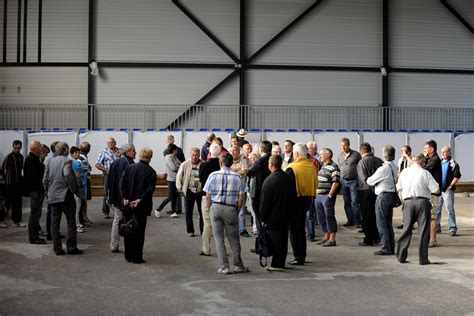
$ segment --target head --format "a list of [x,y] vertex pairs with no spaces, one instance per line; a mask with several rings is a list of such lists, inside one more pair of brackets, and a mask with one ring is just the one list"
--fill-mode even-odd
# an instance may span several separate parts
[[169,154],[173,155],[174,156],[178,155],[177,154],[177,146],[174,144],[169,144],[167,148]]
[[240,129],[236,135],[239,139],[244,139],[247,133],[245,130],[246,129]]
[[281,147],[278,145],[274,145],[272,148],[272,155],[281,155],[282,153]]
[[372,147],[369,143],[365,142],[361,144],[360,143],[359,150],[360,154],[363,156],[367,155],[372,153]]
[[238,160],[240,157],[240,147],[238,145],[234,145],[230,147],[229,153],[232,155],[233,159],[234,160]]
[[385,145],[383,148],[383,156],[385,161],[390,162],[394,160],[395,158],[395,149],[393,146],[389,145]]
[[107,148],[112,149],[112,150],[116,148],[116,142],[114,138],[108,138],[107,141]]
[[136,150],[133,144],[129,143],[125,143],[121,148],[121,154],[132,159],[135,159],[136,157]]
[[405,145],[401,147],[401,153],[402,155],[405,154],[409,156],[411,156],[412,150],[410,146],[409,145]]
[[63,142],[58,142],[55,147],[55,155],[58,156],[67,156],[69,153],[69,147],[67,143]]
[[211,156],[211,158],[218,158],[221,153],[221,148],[218,144],[214,143],[212,143],[209,148],[209,152]]
[[224,154],[226,155],[221,155],[219,160],[221,168],[226,167],[226,168],[230,168],[231,167],[233,163],[233,159],[232,155],[228,154]]
[[280,146],[279,142],[277,141],[272,141],[271,144],[272,142],[272,146]]
[[47,156],[49,154],[50,150],[50,149],[47,145],[43,144],[42,147],[41,157],[43,158]]
[[443,147],[442,147],[441,151],[442,159],[445,160],[450,160],[452,157],[451,148],[449,146],[445,146]]
[[231,136],[230,143],[231,147],[237,145],[238,147],[238,143],[239,139],[237,136],[233,136],[232,138]]
[[30,144],[29,149],[31,153],[38,157],[40,157],[42,154],[42,144],[38,141],[32,141]]
[[87,155],[90,152],[91,146],[89,142],[82,142],[80,145],[80,149],[81,153],[83,153]]
[[291,154],[289,153],[293,152],[293,145],[294,145],[293,141],[289,140],[286,140],[284,143],[284,153],[287,154]]
[[14,140],[12,144],[12,152],[16,154],[20,154],[22,147],[22,142],[19,140]]
[[431,158],[429,157],[431,157],[435,154],[437,149],[437,145],[436,141],[432,140],[429,140],[425,142],[424,147],[424,151],[425,157]]
[[282,157],[279,155],[273,155],[269,158],[268,167],[268,168],[272,173],[276,171],[281,169],[282,161]]
[[55,154],[56,154],[56,145],[60,142],[58,141],[53,141],[55,142],[51,143],[50,148],[52,153]]
[[414,164],[421,165],[419,166],[424,166],[426,162],[426,158],[424,154],[425,153],[417,153],[412,160]]
[[306,145],[308,150],[308,154],[312,156],[313,158],[316,154],[318,149],[316,143],[313,141],[309,141]]
[[149,164],[151,160],[153,155],[153,151],[148,147],[145,147],[140,151],[139,156],[139,160],[148,164]]
[[167,145],[174,144],[175,140],[174,136],[173,135],[169,135],[166,137],[166,141],[165,141]]
[[77,159],[79,158],[80,154],[80,149],[78,147],[74,146],[72,146],[69,151],[70,154],[72,158]]
[[319,153],[321,161],[323,164],[327,164],[328,163],[332,160],[333,154],[332,150],[328,148],[322,148]]
[[341,150],[345,153],[348,153],[350,150],[350,140],[347,138],[342,138],[340,141]]
[[211,143],[212,143],[215,138],[216,137],[214,133],[210,132],[212,133],[208,133],[207,135],[206,142]]
[[195,165],[199,162],[200,158],[200,149],[196,147],[193,147],[191,150],[191,163]]
[[254,152],[252,152],[249,156],[250,161],[253,163],[255,163],[260,157],[260,155],[258,153]]
[[246,157],[250,157],[249,156],[252,151],[252,145],[249,143],[243,145],[243,153]]
[[269,154],[271,153],[272,148],[272,144],[268,141],[262,141],[261,143],[260,141],[259,149],[260,155]]
[[303,158],[307,158],[308,152],[306,145],[303,143],[296,143],[293,147],[293,156],[295,161],[296,161]]
[[221,138],[220,137],[216,137],[213,141],[212,143],[215,144],[219,145],[222,149],[223,146],[223,142]]

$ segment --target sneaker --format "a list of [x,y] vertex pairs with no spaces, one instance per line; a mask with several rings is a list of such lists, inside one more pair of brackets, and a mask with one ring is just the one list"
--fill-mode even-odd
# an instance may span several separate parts
[[235,266],[233,270],[233,273],[243,273],[250,272],[250,271],[247,267],[243,266]]
[[232,273],[229,268],[219,268],[217,271],[217,273],[227,275],[232,274]]
[[172,218],[178,218],[179,217],[177,213],[173,213],[169,216]]
[[76,227],[79,228],[83,228],[86,227],[82,224],[77,224]]
[[7,228],[8,227],[6,223],[4,222],[0,222],[0,228]]
[[457,236],[457,232],[453,231],[451,231],[450,234],[451,237],[453,237]]
[[323,239],[315,243],[318,245],[322,245],[328,241],[329,240],[327,240],[323,238]]
[[250,237],[249,233],[245,230],[241,232],[240,235],[240,236],[245,237]]
[[26,224],[20,222],[18,223],[14,223],[14,226],[21,228],[27,227],[26,226]]
[[154,214],[156,218],[160,218],[161,217],[161,213],[157,208],[154,212]]
[[195,234],[193,233],[188,233],[188,236],[191,237],[195,237]]
[[84,233],[85,231],[86,230],[82,227],[77,227],[76,230],[78,233]]
[[327,241],[320,246],[324,247],[332,247],[336,246],[336,241],[329,240]]

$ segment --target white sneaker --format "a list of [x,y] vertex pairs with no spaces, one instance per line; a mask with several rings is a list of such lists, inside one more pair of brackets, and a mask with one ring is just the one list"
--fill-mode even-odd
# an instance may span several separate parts
[[172,218],[178,218],[179,217],[177,213],[176,212],[172,214],[169,216]]
[[156,218],[160,218],[161,216],[161,212],[157,210],[155,210],[154,213]]
[[76,231],[79,233],[84,233],[85,229],[81,227],[77,227]]
[[15,223],[14,226],[21,228],[27,227],[26,226],[26,224],[19,222],[20,223]]
[[7,228],[8,227],[6,223],[4,222],[0,222],[0,228]]

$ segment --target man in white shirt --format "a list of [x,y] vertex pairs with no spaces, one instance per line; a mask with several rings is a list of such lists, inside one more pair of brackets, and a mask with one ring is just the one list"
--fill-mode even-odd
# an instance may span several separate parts
[[432,192],[434,194],[439,193],[439,185],[430,173],[422,167],[426,158],[420,153],[414,157],[412,166],[403,170],[399,177],[397,184],[397,190],[401,191],[403,202],[403,212],[404,228],[398,241],[396,253],[397,259],[400,263],[405,263],[408,253],[408,249],[412,235],[412,228],[415,222],[418,222],[419,230],[419,265],[431,264],[428,258],[428,248],[430,236],[431,206],[430,200]]

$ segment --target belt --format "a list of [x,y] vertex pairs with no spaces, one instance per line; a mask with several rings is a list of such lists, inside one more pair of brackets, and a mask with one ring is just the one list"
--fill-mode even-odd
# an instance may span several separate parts
[[409,200],[422,199],[426,200],[430,200],[429,198],[423,197],[408,197],[410,198],[405,198],[404,201]]
[[212,204],[217,204],[226,206],[235,207],[235,208],[238,206],[234,205],[226,204],[227,203],[216,202],[212,201]]

